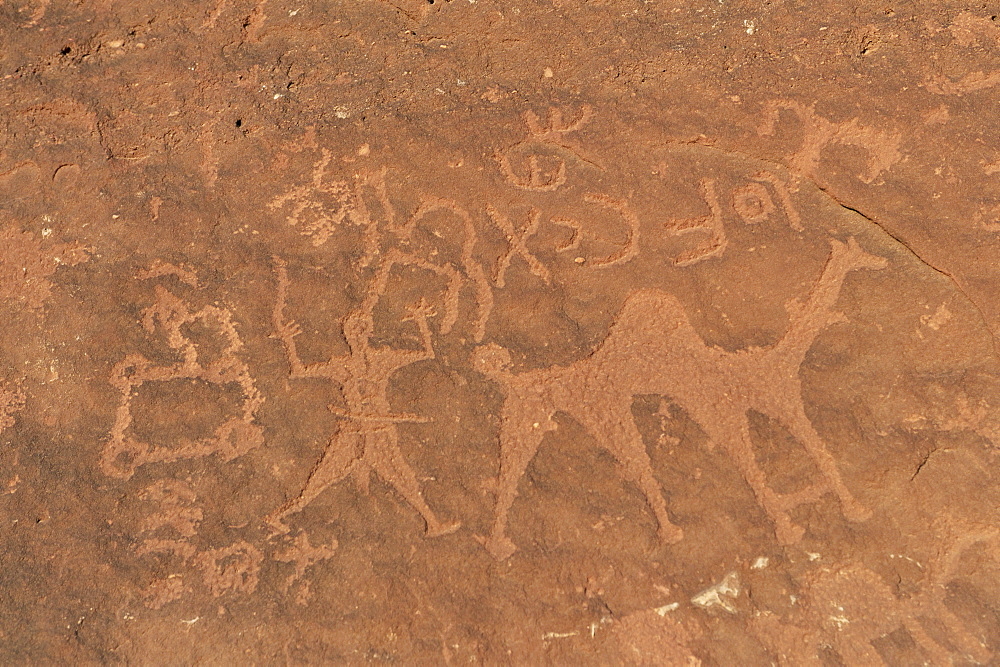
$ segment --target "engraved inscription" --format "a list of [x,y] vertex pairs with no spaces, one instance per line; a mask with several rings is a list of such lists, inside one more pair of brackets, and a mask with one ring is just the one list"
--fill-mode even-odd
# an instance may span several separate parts
[[[500,170],[507,182],[517,188],[530,191],[547,192],[556,190],[567,182],[567,159],[572,159],[599,168],[598,163],[567,135],[579,131],[591,119],[592,109],[588,106],[584,106],[577,118],[571,121],[564,120],[562,109],[550,107],[548,118],[544,123],[533,111],[525,111],[524,118],[528,131],[528,137],[506,149],[497,152],[496,157]],[[514,163],[518,157],[523,163],[518,169]]]
[[[256,414],[264,399],[257,389],[248,367],[239,354],[243,346],[230,310],[217,306],[207,306],[193,311],[188,303],[161,285],[155,285],[156,301],[143,311],[142,326],[147,333],[160,335],[179,360],[171,364],[157,364],[140,354],[129,354],[112,369],[110,381],[120,394],[115,420],[100,459],[100,468],[109,476],[129,479],[140,466],[217,455],[224,461],[232,460],[261,445],[263,441],[262,428],[255,423]],[[207,437],[168,444],[156,444],[143,441],[133,431],[133,405],[137,390],[150,383],[167,383],[184,380],[201,382],[221,388],[232,387],[238,389],[241,399],[237,414],[225,420]],[[187,333],[188,326],[200,324],[219,341],[222,351],[215,359],[207,362],[200,359],[199,345]],[[197,281],[191,271],[158,262],[150,270],[139,275],[139,279],[150,279],[175,274],[184,282]]]

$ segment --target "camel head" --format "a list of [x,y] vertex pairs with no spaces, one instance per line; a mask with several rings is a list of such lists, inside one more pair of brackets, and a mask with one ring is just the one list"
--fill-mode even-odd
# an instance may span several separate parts
[[879,270],[888,267],[888,259],[871,254],[862,249],[854,237],[849,237],[846,244],[835,239],[831,239],[831,253],[830,258],[831,262],[838,262],[851,269],[864,269]]

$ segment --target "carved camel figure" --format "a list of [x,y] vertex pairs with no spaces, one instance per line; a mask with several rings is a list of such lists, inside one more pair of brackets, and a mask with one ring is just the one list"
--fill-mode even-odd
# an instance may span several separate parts
[[[625,478],[639,486],[658,521],[660,538],[669,543],[680,541],[683,531],[668,518],[667,506],[640,434],[630,413],[634,396],[644,393],[670,397],[707,432],[711,445],[721,445],[733,457],[756,498],[774,524],[779,542],[795,543],[805,531],[791,522],[788,511],[829,491],[835,493],[848,520],[866,520],[871,513],[853,497],[841,478],[835,462],[804,411],[799,368],[820,330],[846,318],[833,310],[846,275],[856,269],[881,269],[888,265],[886,259],[867,254],[852,237],[845,243],[833,240],[831,253],[819,278],[805,301],[793,300],[786,305],[791,321],[785,336],[768,348],[752,347],[731,353],[705,344],[690,322],[679,300],[662,290],[644,289],[629,295],[603,343],[590,355],[572,365],[512,373],[509,351],[495,344],[480,346],[472,354],[473,367],[499,383],[504,394],[500,433],[501,464],[494,524],[484,546],[498,559],[508,558],[517,548],[504,534],[519,482],[546,433],[556,429],[555,413],[567,413],[587,429],[622,464]],[[785,496],[772,491],[755,457],[746,412],[753,409],[782,422],[807,450],[822,474],[824,482]]]

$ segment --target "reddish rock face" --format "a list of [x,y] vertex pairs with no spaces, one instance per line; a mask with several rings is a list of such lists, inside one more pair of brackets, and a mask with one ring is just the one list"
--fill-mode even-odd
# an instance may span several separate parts
[[395,0],[287,4],[274,0],[131,3],[0,3],[0,510],[0,658],[5,662],[359,662],[533,664],[992,664],[1000,654],[1000,358],[1000,278],[999,5],[940,2],[910,6],[750,2]]

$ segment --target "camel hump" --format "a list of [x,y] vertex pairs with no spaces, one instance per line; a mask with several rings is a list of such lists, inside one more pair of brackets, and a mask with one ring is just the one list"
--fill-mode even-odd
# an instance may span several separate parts
[[638,344],[649,344],[658,345],[679,328],[690,325],[683,307],[676,297],[668,292],[656,289],[641,289],[629,295],[615,319],[601,348],[606,353],[624,347],[628,347]]
[[673,327],[688,319],[680,302],[675,296],[668,292],[656,289],[641,289],[633,293],[627,298],[612,327],[626,326],[641,328],[652,324],[661,330],[663,326]]

